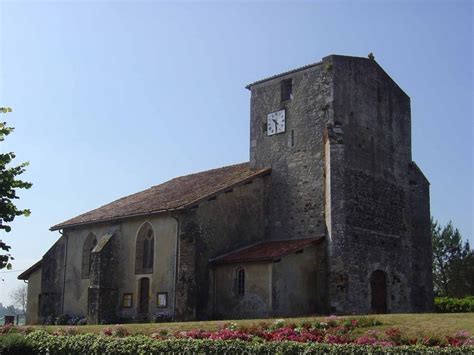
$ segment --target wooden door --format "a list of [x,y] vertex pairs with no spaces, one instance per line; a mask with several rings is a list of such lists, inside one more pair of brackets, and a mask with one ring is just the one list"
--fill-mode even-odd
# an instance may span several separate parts
[[142,278],[140,279],[139,296],[139,313],[142,315],[147,315],[149,312],[149,278]]
[[377,270],[372,273],[371,280],[371,307],[373,313],[387,313],[387,295],[386,276],[384,271]]

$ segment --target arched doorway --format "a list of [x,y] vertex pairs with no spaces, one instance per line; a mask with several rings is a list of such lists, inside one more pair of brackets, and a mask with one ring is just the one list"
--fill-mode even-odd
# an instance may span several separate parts
[[387,287],[386,276],[385,271],[377,270],[372,273],[370,282],[371,284],[371,309],[372,313],[387,313]]
[[141,278],[139,284],[139,314],[141,318],[143,317],[147,318],[149,311],[149,278]]

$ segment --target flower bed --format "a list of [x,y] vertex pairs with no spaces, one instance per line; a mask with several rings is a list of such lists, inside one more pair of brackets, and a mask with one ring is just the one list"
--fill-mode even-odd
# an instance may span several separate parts
[[430,347],[423,345],[385,346],[379,345],[364,345],[352,343],[340,344],[333,344],[312,342],[278,341],[249,341],[236,339],[232,340],[188,339],[180,338],[176,339],[158,340],[143,335],[123,337],[124,338],[91,334],[68,336],[54,336],[41,331],[35,331],[26,337],[28,342],[37,354],[60,354],[162,354],[166,353],[183,354],[289,354],[320,354],[324,353],[343,354],[455,354],[471,353],[474,351],[474,347],[463,345],[455,347],[450,346],[442,347]]
[[[206,353],[213,354],[228,353],[268,354],[279,353],[284,354],[303,353],[351,353],[356,354],[369,353],[413,353],[417,354],[432,353],[474,353],[474,337],[463,331],[442,338],[432,337],[411,338],[406,336],[397,328],[390,328],[380,331],[366,329],[382,323],[372,318],[345,318],[329,317],[323,322],[287,323],[283,320],[278,320],[271,323],[261,323],[249,326],[241,326],[230,322],[220,329],[211,331],[197,329],[188,331],[172,331],[162,328],[149,336],[141,335],[130,335],[126,327],[120,325],[105,327],[100,334],[77,334],[78,327],[60,328],[50,334],[44,331],[35,331],[29,327],[0,327],[0,333],[7,336],[0,336],[0,354],[2,354],[2,339],[13,335],[22,340],[21,346],[26,347],[23,352],[46,354],[85,353],[95,354],[110,353],[120,354],[151,353]],[[15,341],[5,342],[11,347]],[[17,336],[20,330],[24,336]],[[6,349],[3,353],[9,353]]]
[[238,327],[237,324],[231,323],[216,331],[193,330],[185,332],[176,332],[169,334],[165,332],[151,334],[151,337],[159,340],[182,339],[236,340],[266,342],[280,342],[287,341],[303,343],[348,344],[379,346],[385,347],[390,346],[413,345],[436,346],[474,346],[474,337],[467,332],[461,331],[444,338],[429,337],[417,338],[410,338],[406,336],[397,328],[390,328],[383,331],[370,330],[359,336],[354,335],[354,329],[382,324],[376,320],[368,318],[358,319],[348,319],[333,317],[329,317],[326,322],[294,324],[285,324],[284,320],[278,320],[271,324],[263,323],[250,327]]

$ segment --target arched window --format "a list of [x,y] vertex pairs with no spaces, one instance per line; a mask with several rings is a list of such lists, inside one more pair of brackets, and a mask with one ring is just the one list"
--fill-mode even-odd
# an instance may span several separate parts
[[82,279],[86,279],[90,277],[91,265],[91,253],[94,248],[97,244],[97,240],[95,235],[91,232],[86,238],[86,239],[83,245],[82,262]]
[[245,293],[245,271],[243,268],[239,268],[237,271],[237,295],[239,296],[243,296]]
[[153,273],[154,253],[154,234],[153,229],[150,223],[146,222],[147,223],[143,224],[138,232],[136,243],[136,257],[135,270],[137,274],[149,273]]

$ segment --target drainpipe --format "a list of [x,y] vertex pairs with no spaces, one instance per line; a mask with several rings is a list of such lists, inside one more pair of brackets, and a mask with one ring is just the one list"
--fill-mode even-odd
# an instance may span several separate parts
[[[67,265],[68,244],[68,234],[65,234],[65,241],[66,239],[65,248],[64,267],[63,285],[62,292],[62,297],[61,314],[64,314],[64,309],[65,293],[65,289]],[[59,232],[62,237],[64,234],[60,229]]]
[[176,253],[175,268],[174,283],[174,287],[173,308],[173,319],[175,322],[176,318],[176,304],[177,286],[178,282],[179,262],[179,251],[180,243],[179,245],[180,231],[180,221],[177,217],[171,216],[171,218],[175,219],[177,224],[176,233]]

